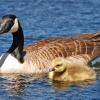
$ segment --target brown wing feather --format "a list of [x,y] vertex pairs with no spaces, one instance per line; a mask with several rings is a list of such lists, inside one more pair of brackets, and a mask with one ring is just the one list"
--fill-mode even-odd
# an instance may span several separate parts
[[[29,62],[30,60],[32,63],[32,64],[38,67],[41,72],[41,69],[43,73],[43,69],[49,70],[47,69],[49,69],[51,60],[52,60],[57,57],[66,57],[76,55],[84,55],[86,54],[91,57],[92,60],[96,55],[97,57],[96,51],[97,53],[96,45],[94,44],[96,44],[93,39],[96,35],[94,34],[83,34],[75,37],[71,37],[55,38],[51,38],[34,43],[25,48],[24,50],[26,53],[25,57],[23,58],[25,59]],[[87,61],[87,56],[86,59]]]

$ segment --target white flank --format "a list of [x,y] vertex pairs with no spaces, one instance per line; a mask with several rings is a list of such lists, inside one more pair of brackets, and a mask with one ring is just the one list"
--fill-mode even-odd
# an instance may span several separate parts
[[0,73],[17,73],[21,72],[22,68],[22,64],[18,62],[19,61],[10,54],[6,54],[8,53],[4,54],[1,56],[0,57],[0,61],[3,55],[8,55],[3,64],[2,65],[1,67],[0,65]]

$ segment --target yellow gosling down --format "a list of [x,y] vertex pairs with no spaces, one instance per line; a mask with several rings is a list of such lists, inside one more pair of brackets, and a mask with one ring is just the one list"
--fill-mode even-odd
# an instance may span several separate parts
[[71,63],[71,61],[69,62],[68,60],[61,57],[57,57],[59,58],[55,58],[52,62],[52,65],[53,69],[50,73],[49,71],[49,76],[48,74],[49,79],[59,81],[64,81],[75,82],[88,80],[92,80],[96,79],[96,75],[95,71],[86,64],[76,63]]

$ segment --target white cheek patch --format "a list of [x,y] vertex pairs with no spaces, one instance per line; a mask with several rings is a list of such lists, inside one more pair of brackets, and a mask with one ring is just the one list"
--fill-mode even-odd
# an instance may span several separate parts
[[14,32],[18,31],[19,26],[17,17],[14,22],[14,24],[11,29],[10,32]]

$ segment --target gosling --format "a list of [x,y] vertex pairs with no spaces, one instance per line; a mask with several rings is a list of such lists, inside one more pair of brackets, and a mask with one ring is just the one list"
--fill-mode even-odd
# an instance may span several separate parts
[[49,76],[48,74],[49,79],[59,81],[64,81],[75,82],[88,80],[92,80],[96,79],[96,75],[95,71],[86,64],[83,64],[79,63],[81,64],[77,63],[71,63],[71,60],[70,62],[66,59],[61,57],[57,57],[59,58],[55,58],[52,62],[52,65],[53,69],[50,73],[49,71]]

